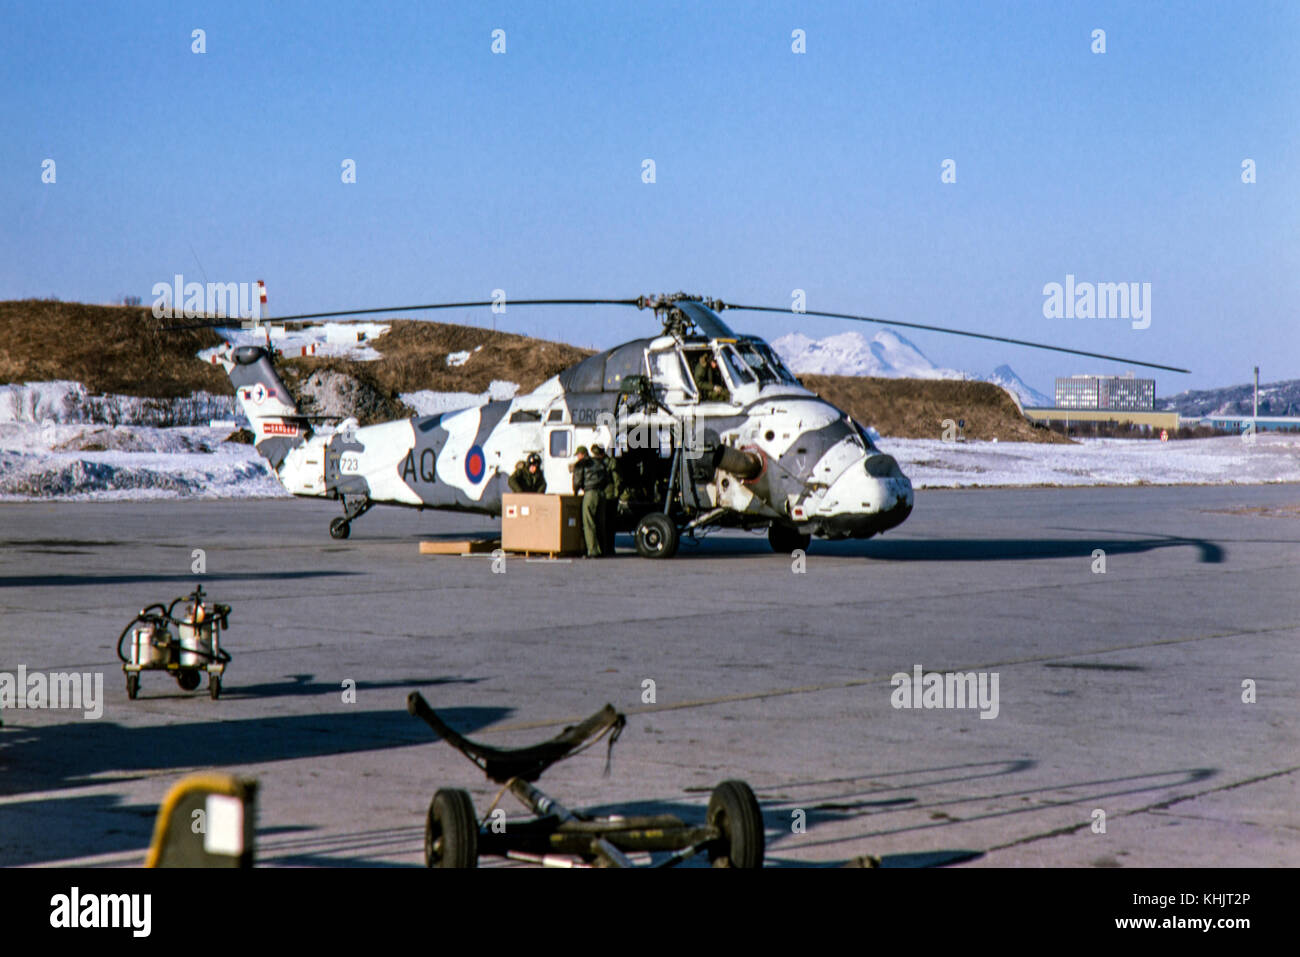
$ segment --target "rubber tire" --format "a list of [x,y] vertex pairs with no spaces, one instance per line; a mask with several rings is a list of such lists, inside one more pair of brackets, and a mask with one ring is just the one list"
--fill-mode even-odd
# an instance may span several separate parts
[[675,523],[666,514],[656,512],[645,515],[638,524],[634,535],[637,553],[644,558],[659,559],[671,558],[676,554],[679,543],[679,534]]
[[728,780],[718,785],[711,794],[707,812],[708,825],[718,827],[722,832],[721,840],[709,848],[709,856],[713,866],[749,869],[762,868],[765,850],[765,833],[761,811],[752,789],[744,781]]
[[221,679],[218,675],[213,674],[209,676],[209,692],[211,700],[217,700],[220,696],[222,688]]
[[183,670],[177,672],[177,681],[182,690],[189,691],[195,690],[200,685],[200,678],[197,670]]
[[769,526],[768,535],[769,543],[775,553],[789,554],[796,550],[801,550],[806,552],[811,542],[812,535],[801,533],[794,529],[776,522]]
[[137,700],[140,682],[140,677],[138,673],[128,673],[127,678],[127,693],[129,700]]
[[[454,868],[477,868],[477,843],[479,830],[473,804],[468,792],[460,789],[439,789],[434,795],[427,814],[425,837],[425,867]],[[436,850],[435,845],[439,837],[443,838],[441,850]]]
[[330,522],[329,529],[330,536],[335,539],[347,539],[350,534],[350,522],[343,517],[337,517]]

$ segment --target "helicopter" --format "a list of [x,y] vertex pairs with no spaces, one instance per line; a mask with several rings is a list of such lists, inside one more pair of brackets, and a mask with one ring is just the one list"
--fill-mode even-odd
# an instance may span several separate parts
[[[914,506],[913,486],[894,458],[880,449],[865,426],[806,388],[761,337],[735,333],[719,314],[728,309],[789,313],[783,308],[732,305],[706,297],[677,293],[627,299],[516,299],[511,305],[624,305],[653,310],[663,327],[658,335],[629,341],[581,360],[522,396],[469,408],[360,427],[353,418],[329,427],[302,413],[275,368],[273,348],[226,343],[213,357],[227,372],[260,451],[290,494],[341,501],[344,514],[330,521],[330,536],[345,540],[353,522],[377,504],[500,515],[508,477],[516,461],[539,455],[548,490],[568,492],[579,447],[599,445],[608,450],[621,491],[613,519],[615,531],[632,532],[638,554],[651,559],[674,556],[682,536],[716,528],[766,529],[774,552],[806,549],[813,538],[865,540],[906,521]],[[973,332],[838,313],[807,314],[926,329],[1185,372],[1173,367]],[[276,318],[276,322],[387,312],[497,305],[495,300],[305,314]],[[220,320],[181,327],[231,325]]]

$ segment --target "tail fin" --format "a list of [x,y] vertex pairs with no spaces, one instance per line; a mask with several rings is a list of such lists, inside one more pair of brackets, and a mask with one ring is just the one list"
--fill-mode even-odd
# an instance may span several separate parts
[[235,389],[237,399],[250,424],[256,448],[278,470],[289,450],[301,444],[310,434],[309,421],[298,409],[289,391],[273,367],[267,349],[257,346],[227,347],[215,357],[225,369]]

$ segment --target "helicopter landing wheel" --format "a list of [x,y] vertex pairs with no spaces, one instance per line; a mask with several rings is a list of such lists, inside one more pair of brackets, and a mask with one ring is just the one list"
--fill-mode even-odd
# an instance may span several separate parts
[[127,673],[127,692],[129,700],[134,700],[137,698],[140,684],[140,677],[138,673]]
[[768,535],[770,545],[774,552],[789,554],[796,550],[801,550],[806,552],[811,542],[812,535],[798,532],[797,530],[780,524],[773,523],[769,528]]
[[670,558],[676,553],[679,541],[679,534],[675,523],[666,514],[655,512],[643,517],[637,527],[635,533],[635,540],[637,551],[643,558]]
[[350,534],[350,523],[345,517],[337,517],[330,522],[329,531],[332,538],[337,539],[347,539]]

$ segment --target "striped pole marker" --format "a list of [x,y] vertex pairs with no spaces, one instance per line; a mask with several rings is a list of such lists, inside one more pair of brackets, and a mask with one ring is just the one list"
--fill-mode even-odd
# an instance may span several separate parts
[[[267,294],[264,280],[260,279],[256,281],[259,297],[259,320],[264,320],[268,318],[267,303]],[[266,340],[268,351],[272,348],[270,327],[268,325],[265,330]]]

